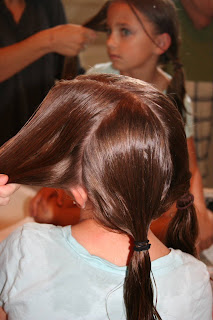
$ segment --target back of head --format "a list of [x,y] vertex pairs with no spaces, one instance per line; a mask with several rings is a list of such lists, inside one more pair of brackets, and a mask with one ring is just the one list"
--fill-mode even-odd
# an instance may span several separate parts
[[[146,241],[148,231],[151,221],[170,208],[173,203],[189,190],[190,175],[185,135],[182,121],[176,109],[164,95],[146,83],[126,77],[107,75],[100,75],[81,76],[74,80],[58,83],[50,92],[35,115],[18,134],[0,149],[0,171],[9,175],[11,182],[40,185],[52,187],[67,188],[73,185],[83,185],[88,193],[88,197],[94,208],[94,218],[103,226],[128,235],[133,240]],[[160,319],[153,305],[153,294],[150,276],[151,264],[148,251],[142,252],[133,251],[125,283],[124,297],[128,319],[153,319],[153,313]],[[194,238],[185,248],[181,235],[191,231],[192,221],[196,221],[193,206],[180,216],[182,222],[187,219],[188,223],[180,228],[179,239],[174,240],[176,246],[186,251],[194,251]],[[183,240],[188,242],[188,236]]]

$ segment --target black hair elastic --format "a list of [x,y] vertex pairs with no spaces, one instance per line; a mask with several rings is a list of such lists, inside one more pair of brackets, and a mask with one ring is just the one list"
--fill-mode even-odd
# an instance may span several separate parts
[[150,243],[149,245],[149,240],[143,242],[141,241],[134,241],[134,246],[133,250],[136,251],[140,252],[141,251],[145,251],[150,249],[151,245]]
[[177,201],[176,205],[177,209],[182,210],[186,209],[191,206],[194,202],[194,196],[190,193],[186,194],[185,194]]

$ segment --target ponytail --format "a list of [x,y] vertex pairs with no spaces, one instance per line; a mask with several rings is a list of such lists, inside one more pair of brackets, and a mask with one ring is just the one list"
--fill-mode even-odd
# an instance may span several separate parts
[[192,195],[188,193],[181,197],[177,202],[177,211],[172,220],[170,221],[166,236],[166,243],[167,247],[171,247],[175,249],[179,249],[194,256],[197,256],[196,246],[195,245],[198,234],[198,226],[196,212],[193,204],[193,200]]
[[141,252],[133,251],[132,257],[128,267],[128,272],[125,279],[124,288],[124,299],[126,307],[126,316],[127,320],[152,320],[156,319],[161,320],[161,318],[158,313],[156,309],[153,305],[153,290],[152,281],[150,276],[151,272],[151,263],[148,249],[147,251]]

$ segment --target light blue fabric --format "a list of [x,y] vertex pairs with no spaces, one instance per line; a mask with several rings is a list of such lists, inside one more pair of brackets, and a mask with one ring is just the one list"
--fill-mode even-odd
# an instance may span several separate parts
[[[107,261],[92,255],[71,236],[71,227],[58,227],[51,225],[42,225],[35,223],[29,223],[19,228],[8,238],[0,244],[0,304],[8,314],[10,320],[108,320],[107,311],[111,320],[125,320],[123,300],[123,283],[127,267],[119,267]],[[163,320],[211,320],[211,290],[209,282],[209,275],[204,264],[193,257],[178,250],[172,250],[168,255],[152,262],[152,271],[156,282],[158,300],[157,309]]]
[[[189,138],[194,136],[194,118],[192,104],[191,98],[186,94],[184,100],[184,104],[187,112],[186,113],[186,120],[185,129],[186,137]],[[114,74],[120,74],[120,72],[118,70],[114,69],[111,62],[106,62],[108,63],[103,63],[97,64],[90,68],[86,73],[87,74],[101,73]],[[168,73],[167,75],[170,77],[171,77]]]

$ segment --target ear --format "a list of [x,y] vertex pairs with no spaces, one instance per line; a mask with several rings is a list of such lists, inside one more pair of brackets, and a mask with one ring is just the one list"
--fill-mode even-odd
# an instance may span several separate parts
[[72,194],[74,197],[76,202],[79,206],[80,208],[84,209],[88,198],[87,196],[87,192],[86,192],[85,188],[79,185],[77,186],[73,187],[72,186],[69,190]]
[[167,51],[171,44],[171,38],[169,34],[167,33],[162,33],[164,34],[160,34],[156,36],[155,41],[158,46],[156,46],[157,53],[161,55],[162,54]]

